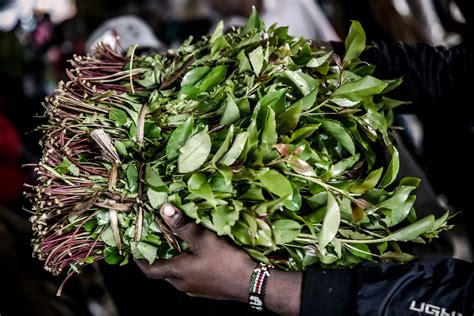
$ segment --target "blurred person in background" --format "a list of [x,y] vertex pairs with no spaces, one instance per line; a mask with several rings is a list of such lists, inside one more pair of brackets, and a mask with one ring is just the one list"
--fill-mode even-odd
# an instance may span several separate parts
[[340,38],[329,21],[326,15],[319,5],[317,1],[311,0],[253,0],[249,1],[237,0],[225,1],[227,0],[207,0],[206,3],[211,11],[210,14],[217,23],[220,19],[224,19],[225,26],[242,26],[245,22],[247,17],[250,13],[252,6],[256,7],[261,17],[267,26],[269,26],[274,23],[285,26],[289,26],[289,34],[295,36],[301,36],[309,40],[316,39],[327,42],[340,40]]

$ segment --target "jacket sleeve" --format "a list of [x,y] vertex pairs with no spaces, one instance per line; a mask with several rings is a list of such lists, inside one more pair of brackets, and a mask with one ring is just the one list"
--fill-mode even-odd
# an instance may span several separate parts
[[474,315],[474,264],[455,259],[427,259],[408,264],[370,263],[362,264],[351,270],[322,270],[314,267],[305,272],[303,283],[301,306],[301,315],[430,315],[448,316],[453,315]]
[[404,83],[393,91],[391,96],[395,98],[412,101],[412,105],[405,106],[402,110],[423,114],[433,111],[440,111],[447,105],[467,94],[469,90],[468,84],[472,73],[474,61],[472,48],[458,47],[448,49],[441,47],[432,47],[425,44],[410,45],[399,43],[377,42],[373,41],[370,48],[360,58],[376,65],[375,76],[385,79],[391,79],[403,76]]
[[[474,62],[474,56],[472,48],[466,47],[456,47],[448,49],[441,47],[433,47],[423,44],[410,45],[396,42],[380,41],[370,41],[367,50],[360,56],[362,60],[376,65],[374,76],[383,79],[394,79],[403,76],[403,84],[392,92],[390,96],[396,99],[412,101],[411,105],[404,106],[397,111],[406,111],[421,114],[435,110],[441,111],[448,104],[455,104],[469,95],[470,85]],[[339,42],[333,42],[332,45],[335,52],[342,56],[344,52],[344,44]],[[469,110],[466,106],[462,110]]]

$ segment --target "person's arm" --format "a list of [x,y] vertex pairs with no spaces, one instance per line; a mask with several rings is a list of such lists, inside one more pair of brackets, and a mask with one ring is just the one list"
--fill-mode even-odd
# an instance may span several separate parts
[[[398,42],[377,40],[368,42],[368,49],[360,56],[361,60],[376,65],[374,76],[383,79],[394,79],[403,76],[403,82],[400,87],[391,92],[390,96],[396,99],[411,101],[413,103],[397,109],[398,112],[405,111],[428,115],[434,111],[445,111],[445,105],[456,106],[458,111],[472,111],[469,102],[465,104],[459,104],[459,100],[463,100],[470,89],[470,79],[474,64],[474,54],[472,48],[466,47],[454,47],[449,49],[442,47],[433,47],[426,44],[406,44]],[[336,54],[343,56],[344,52],[344,42],[332,42],[331,44]]]
[[[349,315],[353,314],[366,315],[415,315],[419,312],[433,314],[436,310],[440,316],[443,310],[450,313],[454,311],[466,315],[474,314],[474,264],[454,259],[429,259],[408,264],[366,263],[352,269],[324,270],[314,266],[304,273],[279,271],[272,268],[265,292],[265,308],[283,315]],[[190,248],[181,254],[168,260],[157,260],[152,266],[143,261],[137,261],[138,265],[150,279],[164,279],[180,290],[190,295],[215,299],[248,302],[248,286],[251,274],[256,264],[244,251],[232,245],[226,240],[192,222],[173,206],[167,204],[161,210],[161,214],[166,223],[175,234],[189,244]]]
[[[189,249],[179,255],[168,260],[158,260],[152,266],[145,261],[137,261],[138,265],[149,278],[156,279],[164,279],[180,290],[191,296],[196,296],[210,298],[218,300],[248,301],[248,288],[252,272],[256,264],[244,251],[232,245],[224,239],[192,222],[181,212],[171,205],[167,204],[160,211],[163,218],[170,229],[180,238],[189,244]],[[298,315],[300,307],[302,273],[281,271],[272,269],[267,284],[265,294],[265,307],[270,310],[282,315]]]
[[468,262],[450,258],[431,258],[406,264],[372,263],[367,263],[358,268],[357,275],[357,282],[359,286],[356,297],[357,303],[357,313],[363,315],[422,315],[426,314],[439,315],[474,315],[474,265]]
[[305,272],[304,276],[301,309],[301,316],[320,315],[430,315],[474,315],[474,264],[450,258],[432,258],[404,264],[382,263],[364,263],[351,270],[324,270],[314,267]]

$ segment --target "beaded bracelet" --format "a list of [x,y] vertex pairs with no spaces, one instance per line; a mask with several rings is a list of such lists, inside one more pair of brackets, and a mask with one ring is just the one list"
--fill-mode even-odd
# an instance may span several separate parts
[[264,300],[266,283],[270,275],[270,270],[271,266],[261,263],[260,263],[254,268],[249,285],[249,298],[248,302],[250,307],[259,311],[263,311],[264,307]]

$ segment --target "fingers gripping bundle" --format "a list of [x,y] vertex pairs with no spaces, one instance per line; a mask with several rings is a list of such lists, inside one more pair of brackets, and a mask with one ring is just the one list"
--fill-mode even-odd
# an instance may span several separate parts
[[69,70],[67,83],[60,83],[55,93],[45,101],[48,123],[42,126],[44,154],[37,167],[38,183],[28,194],[32,202],[35,256],[45,261],[45,268],[56,274],[67,268],[71,275],[79,266],[103,259],[110,264],[126,264],[130,258],[168,259],[187,247],[174,237],[160,219],[159,208],[165,203],[173,203],[201,225],[231,239],[257,260],[286,269],[299,270],[316,263],[326,268],[352,266],[361,261],[374,260],[406,261],[413,257],[401,251],[397,242],[413,241],[420,242],[433,237],[446,226],[447,214],[438,220],[430,216],[417,220],[412,206],[415,198],[411,193],[419,183],[417,179],[405,178],[396,187],[393,183],[398,171],[398,155],[389,135],[393,107],[403,103],[384,96],[402,80],[381,80],[371,76],[374,66],[358,60],[365,47],[365,35],[360,25],[355,21],[345,42],[346,54],[340,57],[303,39],[289,36],[286,28],[272,25],[268,30],[254,11],[245,26],[225,33],[221,22],[212,35],[197,41],[188,40],[175,51],[137,56],[133,46],[125,57],[104,46],[98,47],[95,56],[75,57]]

